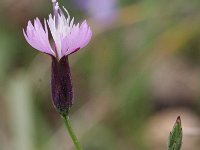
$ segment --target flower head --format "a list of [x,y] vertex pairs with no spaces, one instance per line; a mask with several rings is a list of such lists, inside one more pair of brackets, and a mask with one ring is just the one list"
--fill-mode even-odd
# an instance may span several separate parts
[[[80,26],[78,22],[78,24],[74,24],[74,18],[71,19],[69,14],[67,10],[63,7],[64,13],[61,9],[61,7],[60,9],[58,2],[55,1],[57,0],[52,0],[53,5],[54,15],[50,14],[48,20],[44,19],[44,28],[43,26],[38,18],[35,19],[33,24],[29,20],[26,30],[23,30],[23,31],[25,38],[30,45],[34,48],[44,53],[46,53],[55,57],[59,60],[64,56],[67,56],[80,49],[86,46],[89,42],[91,38],[92,34],[92,32],[86,21],[83,21]],[[53,38],[53,42],[51,46],[49,39],[48,27]],[[67,19],[65,15],[64,12],[66,13],[67,17]]]
[[[52,0],[53,5],[54,15],[50,14],[48,20],[44,19],[44,28],[43,26],[38,18],[35,19],[33,24],[29,20],[26,30],[27,31],[23,30],[25,38],[30,45],[34,48],[44,53],[46,53],[52,56],[52,60],[51,83],[51,92],[53,103],[58,112],[63,116],[67,116],[72,105],[73,97],[73,91],[71,77],[69,64],[68,59],[68,55],[69,55],[82,48],[87,45],[91,38],[92,32],[86,21],[83,21],[82,25],[74,24],[74,18],[70,20],[70,16],[67,10],[63,7],[64,10],[67,15],[67,19],[56,1],[57,0]],[[52,45],[49,40],[49,39],[48,26],[53,39]]]

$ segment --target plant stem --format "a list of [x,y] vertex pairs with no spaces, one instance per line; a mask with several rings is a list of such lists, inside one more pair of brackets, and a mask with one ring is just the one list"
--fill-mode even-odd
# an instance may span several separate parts
[[66,127],[73,142],[77,150],[81,150],[81,148],[77,138],[72,128],[69,118],[69,116],[62,116],[63,119]]

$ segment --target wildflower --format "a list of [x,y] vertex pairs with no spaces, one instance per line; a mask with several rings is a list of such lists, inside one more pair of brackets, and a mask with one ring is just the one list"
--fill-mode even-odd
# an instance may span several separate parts
[[[44,27],[38,18],[35,19],[33,24],[29,21],[25,32],[23,29],[23,33],[27,42],[34,48],[38,50],[51,56],[52,58],[52,62],[51,85],[51,92],[54,106],[58,110],[61,115],[67,115],[72,105],[73,94],[71,78],[70,69],[68,60],[68,56],[73,53],[86,46],[89,42],[93,33],[85,20],[81,25],[77,24],[74,24],[74,18],[71,19],[69,14],[67,10],[63,7],[64,13],[60,8],[58,3],[56,0],[52,0],[53,5],[54,15],[50,14],[48,20],[44,19]],[[49,39],[48,26],[49,28],[53,39],[53,43],[51,44]],[[66,13],[67,17],[65,17],[64,12]]]

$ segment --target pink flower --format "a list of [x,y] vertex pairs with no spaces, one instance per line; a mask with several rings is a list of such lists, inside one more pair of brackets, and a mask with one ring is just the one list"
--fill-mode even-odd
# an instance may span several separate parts
[[[63,12],[60,8],[56,0],[52,0],[54,12],[54,13],[53,17],[50,13],[49,18],[48,20],[44,19],[44,28],[42,25],[39,19],[37,17],[34,21],[34,25],[29,20],[26,30],[27,31],[23,30],[23,33],[28,43],[34,48],[44,53],[46,53],[55,57],[59,60],[64,56],[67,56],[80,49],[86,46],[89,42],[91,38],[92,34],[92,32],[86,21],[83,21],[82,25],[76,24],[75,26],[74,22],[74,18],[70,20],[70,15],[64,7],[63,8],[67,15],[67,19],[65,16]],[[52,42],[53,48],[51,45],[49,39],[48,27],[49,27],[51,34],[53,38],[53,44]]]
[[[29,20],[26,31],[23,31],[25,38],[30,45],[34,48],[44,53],[48,54],[52,56],[52,60],[51,83],[51,92],[53,103],[57,111],[63,116],[67,116],[72,105],[73,101],[73,90],[71,77],[70,68],[68,60],[68,56],[78,50],[86,46],[89,42],[93,33],[85,20],[80,26],[79,24],[75,25],[74,22],[74,18],[70,19],[69,13],[67,11],[63,6],[63,8],[67,15],[67,20],[64,14],[60,8],[56,0],[52,0],[54,12],[53,17],[50,13],[48,20],[44,19],[44,28],[38,18],[35,19],[33,24]],[[50,43],[49,38],[48,27],[49,27],[53,40],[52,46]]]

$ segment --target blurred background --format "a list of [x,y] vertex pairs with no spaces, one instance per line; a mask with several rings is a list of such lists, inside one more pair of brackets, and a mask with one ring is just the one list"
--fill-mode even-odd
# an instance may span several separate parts
[[[93,37],[88,46],[77,53],[70,56],[70,62],[75,94],[74,104],[70,114],[73,127],[79,138],[84,150],[165,150],[169,133],[172,128],[177,116],[181,115],[183,126],[183,150],[199,150],[200,144],[200,8],[200,0],[194,0],[100,0],[62,0],[62,4],[66,7],[77,23],[87,19],[93,31]],[[62,120],[52,105],[50,93],[50,75],[51,59],[47,55],[39,53],[26,43],[21,30],[26,27],[28,21],[38,17],[43,20],[52,12],[51,0],[0,0],[0,7],[0,131],[0,150],[74,150],[73,145],[64,127]]]

